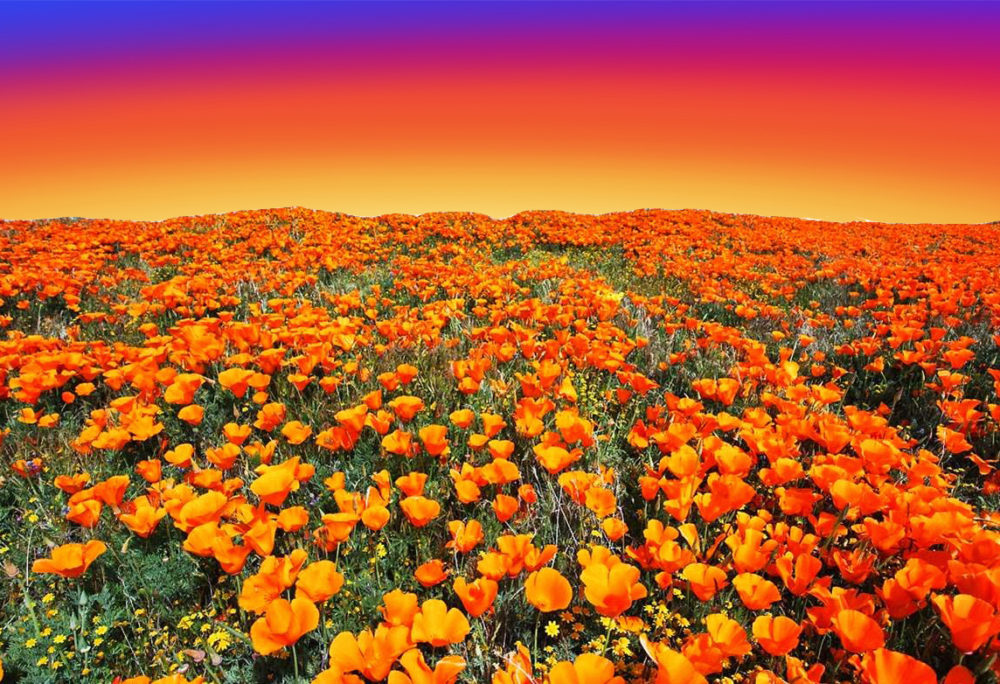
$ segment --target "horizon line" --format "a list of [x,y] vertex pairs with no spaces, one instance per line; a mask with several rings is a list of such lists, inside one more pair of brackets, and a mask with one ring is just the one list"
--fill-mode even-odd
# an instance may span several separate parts
[[618,214],[631,214],[643,212],[697,212],[733,216],[747,216],[759,218],[786,219],[838,224],[866,223],[884,225],[903,225],[922,226],[945,225],[990,226],[1000,224],[1000,218],[975,223],[930,221],[915,222],[909,221],[889,221],[857,217],[849,220],[839,220],[814,217],[760,214],[749,212],[738,212],[688,207],[671,209],[660,207],[638,207],[630,209],[601,212],[582,212],[560,209],[523,209],[506,216],[495,216],[479,211],[465,209],[437,210],[415,213],[400,211],[391,211],[369,215],[353,214],[339,210],[318,209],[301,205],[289,205],[258,208],[248,208],[223,211],[173,215],[156,219],[142,219],[76,216],[67,215],[26,218],[0,218],[0,223],[31,222],[47,222],[68,220],[79,221],[115,221],[131,223],[161,223],[188,218],[200,218],[250,212],[264,212],[284,210],[302,210],[332,214],[339,214],[350,218],[373,219],[394,215],[401,215],[415,218],[449,214],[470,214],[479,215],[493,221],[503,221],[527,213],[555,213],[579,216],[600,217]]

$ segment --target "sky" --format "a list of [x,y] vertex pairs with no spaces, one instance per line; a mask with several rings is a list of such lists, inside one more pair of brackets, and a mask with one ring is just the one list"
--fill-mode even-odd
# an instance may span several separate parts
[[0,3],[0,219],[74,216],[147,220],[245,209],[298,206],[369,216],[395,212],[474,211],[501,218],[525,210],[550,209],[594,213],[644,208],[695,209],[841,220],[977,223],[1000,219],[1000,3],[987,2],[326,2]]

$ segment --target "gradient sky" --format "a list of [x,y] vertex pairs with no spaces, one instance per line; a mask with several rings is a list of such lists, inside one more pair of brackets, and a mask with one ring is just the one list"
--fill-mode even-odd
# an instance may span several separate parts
[[75,216],[143,219],[293,205],[362,215],[466,209],[501,217],[532,208],[598,212],[644,208],[689,208],[844,220],[863,219],[904,222],[982,222],[1000,219],[1000,3],[918,2],[459,3],[455,2],[295,3],[42,3],[0,3],[0,219]]

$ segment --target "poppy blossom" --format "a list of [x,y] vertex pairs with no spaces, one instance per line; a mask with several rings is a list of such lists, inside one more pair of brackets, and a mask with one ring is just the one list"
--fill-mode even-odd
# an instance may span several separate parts
[[484,540],[484,532],[482,526],[478,520],[473,519],[466,522],[455,520],[448,523],[448,530],[452,537],[451,541],[447,542],[446,547],[454,549],[457,553],[467,553],[471,551]]
[[475,413],[468,409],[459,409],[449,414],[449,419],[452,424],[459,428],[467,428],[471,425],[475,418]]
[[880,626],[871,618],[857,610],[848,609],[840,611],[832,617],[832,623],[835,630],[845,648],[851,652],[860,653],[869,651],[883,647],[885,642],[884,634]]
[[278,527],[287,532],[293,532],[299,530],[307,524],[309,519],[309,513],[306,508],[299,506],[293,506],[282,510],[278,515],[276,522]]
[[170,404],[184,405],[191,404],[193,400],[195,392],[199,389],[204,381],[204,377],[200,375],[191,373],[193,374],[179,374],[174,377],[173,381],[167,388],[164,394],[164,401]]
[[684,568],[682,575],[690,584],[692,590],[700,600],[707,601],[728,584],[726,573],[720,568],[702,563],[692,563]]
[[801,631],[801,626],[793,620],[784,616],[773,617],[769,615],[756,617],[752,626],[752,632],[755,640],[769,654],[775,656],[782,656],[792,650],[798,645],[799,635]]
[[251,627],[250,636],[254,650],[263,655],[267,655],[297,642],[304,634],[317,628],[319,621],[319,611],[308,598],[295,598],[290,601],[278,597],[266,609],[263,617],[258,618]]
[[422,564],[416,568],[414,575],[417,580],[423,587],[428,588],[437,585],[447,579],[448,575],[441,560],[435,559]]
[[774,583],[758,575],[750,573],[742,573],[733,578],[732,582],[745,606],[752,610],[759,610],[766,609],[782,598],[780,592]]
[[329,651],[331,669],[335,668],[338,679],[328,680],[335,684],[345,681],[353,684],[354,680],[344,678],[345,673],[358,672],[368,681],[381,681],[385,679],[401,655],[413,646],[410,636],[410,628],[405,626],[391,627],[380,625],[374,631],[364,630],[355,636],[352,632],[342,632],[336,636],[330,644]]
[[277,465],[263,466],[258,467],[259,475],[250,488],[252,492],[258,496],[261,502],[277,506],[281,506],[289,494],[300,487],[296,475],[299,459],[296,457]]
[[428,477],[427,473],[412,471],[406,475],[398,477],[395,481],[395,485],[408,497],[422,496]]
[[435,648],[461,642],[472,628],[463,613],[455,608],[448,609],[443,601],[436,599],[428,599],[421,604],[420,611],[413,616],[411,639],[417,643],[427,643]]
[[204,415],[204,408],[196,404],[189,404],[178,411],[178,418],[188,424],[194,426],[198,425],[202,422]]
[[455,655],[446,656],[438,660],[433,670],[427,663],[419,649],[413,648],[403,653],[399,659],[399,663],[407,674],[395,670],[389,673],[387,684],[452,684],[467,665],[462,657]]
[[289,444],[296,445],[303,443],[312,433],[312,428],[298,421],[290,421],[283,426],[280,433],[285,437]]
[[423,527],[440,514],[441,507],[439,503],[431,499],[421,496],[408,496],[400,502],[400,506],[408,520],[416,527]]
[[707,680],[696,668],[694,664],[683,654],[661,643],[650,642],[644,633],[640,638],[640,642],[646,652],[657,666],[655,684],[707,684]]
[[152,504],[147,496],[141,496],[132,503],[132,512],[123,512],[119,514],[118,519],[141,538],[149,538],[158,526],[160,520],[167,515],[167,511]]
[[563,575],[551,568],[546,567],[537,571],[530,573],[525,582],[525,596],[529,603],[542,612],[551,612],[565,609],[571,602],[573,595],[572,587]]
[[520,503],[517,498],[502,494],[497,494],[491,506],[497,518],[501,522],[507,522],[518,510]]
[[953,596],[937,595],[932,598],[932,602],[951,633],[953,643],[960,651],[968,653],[976,650],[1000,632],[1000,619],[990,604],[976,597],[966,594],[960,594]]
[[78,577],[84,573],[94,561],[98,557],[106,551],[107,547],[102,541],[92,540],[84,544],[74,543],[65,544],[52,549],[50,558],[36,559],[32,565],[32,572],[56,574],[66,578],[73,578]]
[[409,422],[415,417],[417,413],[423,410],[425,405],[422,399],[412,396],[399,396],[389,402],[389,406],[400,420],[404,422]]
[[576,657],[572,663],[565,661],[556,663],[549,672],[548,679],[549,684],[625,684],[625,680],[620,676],[615,676],[614,664],[602,656],[592,653],[585,653]]
[[616,617],[630,608],[633,602],[646,596],[648,591],[639,581],[640,572],[638,568],[625,563],[618,562],[609,566],[602,563],[592,563],[582,570],[580,579],[585,588],[585,597],[595,608],[599,614],[608,617]]
[[387,593],[383,597],[383,605],[379,609],[387,626],[412,626],[414,616],[419,612],[418,598],[416,594],[396,589]]
[[305,566],[298,574],[295,585],[296,589],[296,597],[301,596],[314,603],[322,603],[338,593],[343,585],[344,579],[343,575],[337,571],[334,562],[327,560],[320,560]]
[[461,601],[467,613],[473,617],[479,617],[491,608],[496,597],[499,585],[496,581],[488,578],[480,578],[470,583],[462,577],[457,577],[453,584],[453,589]]
[[230,368],[219,373],[217,377],[219,384],[223,387],[229,390],[235,395],[240,398],[244,396],[249,386],[249,381],[254,375],[253,371],[240,368]]
[[706,617],[707,633],[714,646],[720,650],[727,657],[741,657],[750,653],[752,647],[747,640],[745,631],[740,623],[719,613],[715,613]]
[[908,655],[883,648],[878,648],[865,653],[860,663],[860,670],[864,680],[873,684],[937,684],[937,675],[930,666]]

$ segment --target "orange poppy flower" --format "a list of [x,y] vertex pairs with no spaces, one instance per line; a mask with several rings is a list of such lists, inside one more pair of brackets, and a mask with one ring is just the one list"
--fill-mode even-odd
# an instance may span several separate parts
[[814,556],[803,554],[796,556],[789,552],[775,560],[775,566],[787,589],[796,596],[802,596],[808,591],[814,580],[823,566],[822,561]]
[[764,615],[756,618],[752,627],[753,636],[760,646],[768,653],[774,656],[783,656],[797,646],[802,627],[792,619],[783,616],[773,617],[769,615]]
[[746,637],[746,632],[738,622],[722,614],[716,613],[706,617],[707,634],[715,648],[719,649],[726,657],[741,657],[749,654],[752,648]]
[[141,496],[132,503],[133,512],[129,513],[122,512],[118,517],[120,521],[141,538],[148,538],[155,530],[159,522],[168,513],[165,509],[153,506],[147,496]]
[[496,670],[490,684],[536,684],[530,654],[524,645],[518,642],[516,646],[516,650],[503,656],[505,668]]
[[283,426],[280,433],[285,437],[289,444],[296,445],[303,443],[312,433],[312,428],[298,421],[290,421]]
[[361,521],[367,528],[373,531],[377,531],[383,528],[388,522],[390,518],[389,510],[385,506],[379,505],[368,505],[361,514]]
[[445,569],[442,560],[435,559],[424,563],[417,567],[414,573],[415,578],[423,587],[428,588],[441,583],[448,577],[448,573]]
[[614,542],[619,540],[628,532],[628,528],[625,522],[619,518],[610,517],[603,520],[601,524],[601,529],[610,541]]
[[360,520],[359,516],[351,511],[346,513],[339,513],[325,514],[321,517],[322,527],[314,532],[314,538],[322,547],[329,551],[334,550],[337,545],[346,541]]
[[776,585],[768,580],[758,575],[750,573],[742,573],[733,578],[732,582],[745,606],[751,610],[760,610],[765,609],[781,599],[781,595]]
[[364,405],[371,411],[378,411],[382,406],[383,397],[381,390],[375,390],[363,396],[361,400]]
[[661,643],[650,642],[643,633],[640,637],[640,642],[648,655],[656,664],[657,668],[655,684],[707,684],[705,677],[696,669],[694,664],[681,653],[674,650]]
[[305,566],[298,574],[295,585],[296,589],[296,597],[301,596],[314,603],[324,602],[339,592],[343,585],[344,579],[343,575],[337,571],[334,562],[327,560],[320,560]]
[[[356,636],[349,632],[342,632],[335,637],[331,643],[329,649],[331,668],[336,668],[341,678],[344,673],[359,672],[366,680],[375,682],[384,680],[399,657],[413,646],[410,636],[410,628],[405,626],[389,627],[381,625],[374,631],[364,630]],[[354,680],[343,678],[330,680],[332,684],[347,682],[354,684]]]
[[207,522],[216,521],[222,516],[225,507],[229,504],[229,500],[225,494],[217,491],[211,491],[181,503],[178,509],[173,504],[164,504],[168,511],[174,519],[175,526],[185,532]]
[[266,432],[272,432],[276,427],[284,422],[286,417],[286,409],[284,403],[272,402],[263,405],[257,413],[256,419],[253,426]]
[[241,368],[230,368],[218,374],[218,381],[221,386],[229,390],[235,395],[240,398],[244,396],[249,386],[249,381],[255,374],[253,371]]
[[193,426],[199,425],[202,421],[204,416],[204,408],[196,404],[190,404],[181,408],[177,415],[179,419]]
[[530,574],[525,582],[525,596],[528,602],[541,612],[552,612],[565,609],[571,602],[573,595],[572,587],[563,575],[551,568],[545,567]]
[[576,657],[572,663],[565,661],[556,663],[549,672],[547,680],[550,684],[625,684],[625,680],[620,676],[615,676],[615,667],[611,661],[594,653],[585,653]]
[[499,415],[486,412],[482,412],[480,416],[484,432],[488,438],[492,438],[498,434],[507,424],[503,417]]
[[68,511],[66,515],[66,519],[87,528],[94,528],[98,522],[103,509],[103,505],[100,501],[91,499],[80,501],[70,501],[68,505]]
[[404,626],[408,627],[412,626],[413,618],[419,610],[417,595],[409,592],[404,592],[398,588],[383,595],[383,605],[378,608],[387,626]]
[[701,601],[708,601],[723,588],[728,585],[726,573],[720,568],[702,563],[691,563],[684,568],[682,575],[689,583],[693,592]]
[[395,398],[388,403],[388,405],[402,422],[410,422],[416,415],[416,414],[424,409],[424,403],[422,399],[412,396],[404,395]]
[[247,578],[243,583],[238,602],[241,609],[260,614],[286,589],[292,586],[307,559],[307,552],[297,548],[286,557],[269,556],[263,560],[257,573]]
[[359,435],[369,418],[367,405],[362,403],[354,407],[338,411],[335,415],[335,419],[352,435]]
[[481,525],[478,520],[472,519],[467,523],[455,520],[448,523],[448,530],[452,537],[451,541],[447,542],[446,548],[452,548],[458,553],[468,553],[482,542],[484,538],[484,533]]
[[452,412],[449,416],[449,419],[452,424],[459,428],[467,428],[471,425],[475,418],[475,413],[468,409],[461,409]]
[[410,471],[407,475],[398,477],[395,481],[395,485],[407,496],[422,496],[428,476],[425,472]]
[[937,676],[933,669],[928,665],[908,655],[883,648],[879,648],[866,653],[860,662],[860,671],[864,681],[873,684],[937,684]]
[[221,535],[214,543],[212,549],[212,555],[220,565],[224,572],[233,575],[240,573],[251,550],[250,545],[234,545],[227,535]]
[[578,449],[568,451],[563,447],[556,445],[548,445],[540,444],[532,448],[540,464],[551,474],[555,474],[563,470],[578,460],[582,455],[582,451]]
[[585,588],[585,597],[595,608],[599,614],[608,617],[617,617],[630,608],[633,602],[647,596],[647,589],[639,582],[640,570],[629,564],[618,562],[609,566],[602,563],[592,563],[583,570],[580,578]]
[[847,609],[840,611],[833,616],[831,622],[843,645],[850,652],[861,653],[884,647],[885,641],[884,634],[880,626],[871,618],[857,610]]
[[200,375],[191,373],[184,373],[175,376],[172,383],[168,386],[164,394],[164,399],[168,404],[183,405],[191,404],[193,400],[195,392],[200,388],[204,381],[204,377]]
[[448,609],[443,601],[436,599],[430,599],[423,602],[420,610],[413,618],[411,638],[415,643],[427,643],[434,647],[439,647],[461,642],[472,628],[463,613],[455,608]]
[[52,549],[50,557],[35,560],[32,566],[32,572],[43,574],[56,574],[66,578],[73,578],[78,577],[84,573],[94,561],[98,557],[106,551],[107,547],[102,541],[92,540],[84,544],[74,543],[65,544]]
[[86,473],[83,473],[72,476],[66,475],[59,475],[53,480],[53,484],[58,488],[64,492],[71,495],[81,491],[91,479],[90,475]]
[[461,656],[453,655],[446,656],[437,661],[435,668],[431,669],[418,649],[414,648],[403,653],[399,659],[399,663],[405,670],[406,674],[396,671],[391,671],[386,684],[452,684],[467,665]]
[[158,459],[151,459],[149,460],[141,460],[136,465],[136,472],[145,480],[150,483],[154,483],[159,482],[162,476],[162,462]]
[[192,465],[192,460],[194,453],[194,446],[188,443],[184,443],[178,445],[173,449],[166,452],[163,457],[167,462],[179,468],[190,468]]
[[291,493],[299,489],[300,484],[297,478],[300,466],[300,457],[294,457],[279,464],[270,466],[262,465],[257,470],[260,474],[250,487],[251,491],[258,496],[262,503],[269,504],[280,507]]
[[309,513],[303,506],[294,506],[284,509],[279,513],[276,521],[279,528],[287,532],[293,532],[299,530],[307,524],[309,519]]
[[413,449],[412,434],[402,430],[398,429],[383,436],[381,443],[383,449],[390,453],[402,456],[408,456],[412,454]]
[[418,375],[419,371],[416,367],[409,364],[399,364],[396,369],[396,375],[402,385],[409,385]]
[[399,388],[399,378],[394,372],[385,372],[380,374],[376,378],[377,380],[387,392],[392,392]]
[[966,594],[959,594],[954,596],[936,595],[932,597],[932,602],[951,633],[954,645],[961,651],[967,653],[978,649],[1000,631],[1000,618],[996,615],[993,606],[979,598]]
[[230,443],[238,446],[243,444],[250,435],[252,430],[251,425],[242,425],[230,422],[223,426],[223,434]]
[[309,599],[296,597],[291,601],[281,598],[277,598],[269,604],[263,617],[257,619],[251,627],[250,636],[254,650],[263,655],[267,655],[297,642],[304,634],[317,628],[319,621],[319,611]]
[[[948,672],[941,684],[975,684],[975,675],[967,668],[961,665],[956,665]],[[918,684],[924,684],[922,682]]]
[[453,589],[461,601],[467,613],[473,617],[478,617],[490,609],[496,597],[499,586],[497,582],[488,578],[481,578],[469,583],[462,577],[457,577],[453,584]]
[[197,526],[189,532],[182,546],[184,550],[197,556],[206,557],[212,556],[217,545],[229,541],[229,534],[222,530],[216,522],[212,521]]
[[[130,482],[128,475],[119,475],[100,482],[90,489],[90,495],[91,497],[100,501],[109,506],[116,507],[120,506],[127,488]],[[71,500],[77,500],[75,497]]]
[[519,499],[503,494],[497,494],[491,506],[497,518],[501,522],[506,522],[516,513],[520,505]]
[[420,496],[410,496],[405,498],[400,502],[400,506],[408,520],[416,527],[424,527],[432,520],[437,517],[441,509],[440,505],[437,501]]
[[433,424],[421,428],[418,433],[425,450],[432,456],[443,456],[449,454],[449,443],[447,439],[447,427],[440,425]]

